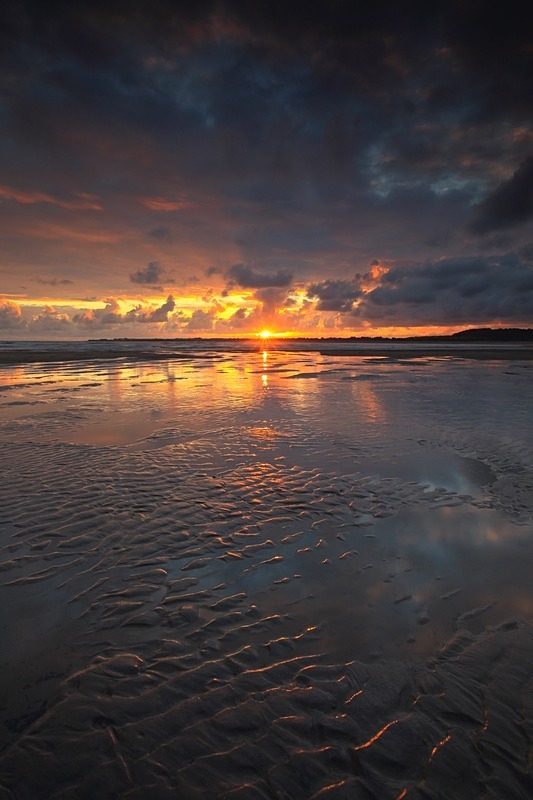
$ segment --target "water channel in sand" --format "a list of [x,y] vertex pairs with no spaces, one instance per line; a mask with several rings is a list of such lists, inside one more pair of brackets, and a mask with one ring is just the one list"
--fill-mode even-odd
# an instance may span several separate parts
[[[327,663],[339,681],[359,686],[349,662],[360,664],[366,676],[394,686],[398,669],[421,670],[459,630],[468,643],[507,623],[506,634],[519,636],[531,614],[530,580],[533,477],[533,361],[461,360],[447,356],[410,360],[261,350],[150,362],[91,361],[5,367],[0,370],[0,448],[3,467],[0,552],[1,666],[7,691],[1,715],[0,744],[20,770],[37,747],[42,796],[91,797],[96,785],[68,773],[58,778],[64,753],[51,769],[44,754],[51,735],[59,748],[73,738],[60,720],[67,702],[79,742],[98,740],[90,766],[111,769],[107,798],[150,785],[153,798],[172,796],[166,764],[190,757],[173,741],[182,703],[202,696],[205,707],[215,688],[233,687],[220,709],[239,708],[264,685],[249,674],[247,691],[228,677],[227,664],[256,660],[261,670],[279,670],[289,656],[297,675],[273,679],[272,689],[284,692],[273,720],[296,714],[289,692],[308,685],[296,670]],[[275,797],[276,779],[252,778],[220,763],[213,774],[219,797],[250,782],[262,796]],[[116,685],[121,697],[145,697],[145,704],[112,701],[115,739],[124,735],[124,747],[105,745],[94,732],[107,729],[101,698]],[[368,732],[397,718],[394,702],[369,697]],[[166,756],[149,758],[136,779],[131,776],[141,746],[126,735],[130,725]],[[13,766],[3,762],[8,797],[32,797],[32,781],[17,781]],[[421,779],[410,772],[398,788],[388,769],[373,776],[384,798]],[[193,770],[175,779],[183,797],[202,796],[202,780]],[[221,747],[198,728],[198,754],[216,761]],[[149,722],[167,694],[170,712],[156,734]],[[332,769],[340,784],[369,780],[339,765]],[[264,719],[252,729],[274,749],[277,741]],[[311,789],[303,781],[286,796],[311,797]],[[523,669],[515,641],[508,671]],[[205,683],[192,677],[211,663]],[[299,747],[316,747],[301,730]],[[95,679],[98,664],[112,665]],[[327,786],[317,777],[313,793]],[[243,724],[235,721],[230,740]]]

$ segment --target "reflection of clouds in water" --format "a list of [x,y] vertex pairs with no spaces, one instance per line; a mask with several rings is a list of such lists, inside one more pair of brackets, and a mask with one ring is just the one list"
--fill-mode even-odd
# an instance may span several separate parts
[[[388,654],[403,652],[409,635],[416,637],[411,652],[424,655],[453,633],[457,618],[473,609],[488,607],[478,615],[474,614],[466,626],[475,631],[517,614],[528,616],[532,610],[529,588],[529,572],[527,560],[517,563],[516,543],[525,541],[524,531],[508,522],[497,512],[485,512],[477,527],[488,535],[484,538],[468,535],[477,514],[463,507],[438,511],[416,509],[408,514],[378,522],[370,529],[375,537],[367,541],[359,534],[352,535],[348,544],[357,546],[357,556],[340,560],[334,526],[329,532],[322,528],[326,545],[318,551],[312,541],[310,551],[302,552],[302,546],[308,539],[299,540],[299,554],[286,555],[285,574],[300,572],[302,579],[284,587],[285,600],[302,624],[321,622],[330,647],[344,657],[367,656],[376,649]],[[498,547],[486,547],[496,529],[501,532]],[[427,608],[430,625],[426,628],[420,623]],[[321,563],[325,554],[330,564]]]
[[[157,362],[33,366],[8,370],[13,382],[23,383],[21,398],[41,397],[43,382],[51,379],[86,388],[69,402],[77,414],[56,411],[37,425],[22,411],[18,435],[23,439],[25,419],[30,436],[115,446],[151,436],[137,447],[140,453],[158,447],[160,454],[187,441],[203,452],[206,470],[224,462],[224,447],[233,447],[249,468],[246,480],[262,488],[263,495],[254,499],[254,509],[261,509],[269,495],[283,497],[285,515],[293,515],[296,505],[290,503],[291,484],[282,465],[306,465],[331,474],[335,486],[348,471],[399,479],[394,509],[381,508],[386,484],[377,478],[373,497],[359,522],[399,511],[408,501],[402,483],[424,484],[487,500],[483,486],[493,481],[494,473],[474,458],[464,458],[436,446],[435,439],[452,428],[469,440],[476,388],[480,385],[483,410],[474,434],[489,429],[494,436],[494,423],[497,419],[503,442],[517,440],[514,415],[518,413],[524,436],[531,430],[531,413],[521,396],[512,405],[517,377],[478,363],[426,362],[423,370],[404,365],[362,360],[273,352],[270,348],[225,359]],[[319,559],[309,532],[298,547],[311,546],[311,557],[287,550],[272,576],[292,579],[283,590],[287,598],[297,599],[304,586],[321,598],[315,609],[333,626],[328,636],[341,641],[345,625],[365,626],[381,614],[378,638],[393,634],[412,622],[412,606],[437,602],[442,588],[433,582],[439,571],[445,581],[460,577],[470,588],[448,604],[454,609],[470,595],[472,604],[483,605],[483,594],[497,590],[521,607],[525,604],[518,588],[523,577],[516,553],[502,543],[521,541],[522,529],[506,523],[504,516],[457,508],[432,508],[431,492],[426,492],[427,508],[412,515],[409,529],[397,516],[351,532],[352,541],[337,541],[335,524],[354,518],[347,496],[338,504],[334,493],[302,492],[296,487],[295,504],[301,501],[300,513],[338,515],[337,523],[331,522],[331,540]],[[277,367],[323,377],[306,380],[287,380]],[[341,561],[339,548],[359,550],[359,555]],[[411,600],[394,608],[394,597],[411,593]],[[257,586],[264,585],[263,566],[253,580]],[[437,622],[443,629],[451,624],[449,615]],[[516,585],[507,594],[503,584],[504,579]],[[363,530],[371,530],[376,539],[364,539]],[[342,603],[334,594],[340,590],[345,594]],[[461,503],[461,499],[447,498],[446,503]],[[273,593],[274,608],[281,595]],[[370,561],[373,569],[362,569]]]
[[[438,604],[444,596],[451,604],[451,597],[445,595],[461,590],[453,600],[454,607],[470,608],[484,606],[495,601],[494,611],[484,617],[483,621],[500,619],[520,612],[530,597],[528,560],[520,549],[527,545],[527,533],[523,527],[515,525],[500,512],[489,510],[474,510],[470,505],[454,508],[444,508],[428,511],[417,508],[394,519],[376,523],[375,530],[380,539],[393,538],[395,545],[411,571],[407,575],[407,583],[425,604]],[[438,619],[444,619],[444,608]]]
[[[47,395],[54,414],[22,417],[19,439],[0,448],[8,460],[2,507],[12,545],[0,588],[15,609],[2,642],[11,662],[8,720],[32,712],[28,698],[61,695],[55,676],[81,669],[68,686],[68,729],[62,725],[64,702],[47,704],[47,714],[32,727],[32,741],[57,739],[54,781],[76,730],[102,733],[106,744],[93,750],[109,763],[108,738],[99,721],[113,717],[113,731],[122,724],[118,712],[129,704],[123,743],[137,724],[139,748],[146,750],[146,732],[168,757],[172,770],[191,746],[213,750],[213,731],[219,731],[224,755],[220,774],[227,778],[227,736],[249,728],[249,710],[258,707],[261,753],[273,732],[263,717],[269,701],[282,719],[303,719],[299,701],[317,669],[306,726],[315,747],[317,701],[331,714],[334,745],[347,711],[355,714],[357,754],[394,752],[387,740],[404,720],[406,688],[415,669],[427,670],[426,690],[414,689],[406,725],[428,704],[427,728],[436,734],[423,742],[425,755],[445,745],[456,704],[451,693],[466,686],[454,653],[449,686],[434,688],[434,673],[445,668],[441,658],[425,663],[460,626],[476,633],[513,615],[531,616],[526,526],[512,525],[513,504],[501,491],[502,511],[475,507],[492,501],[498,491],[497,470],[437,445],[453,424],[472,451],[478,431],[463,422],[470,412],[454,402],[445,367],[430,373],[438,410],[447,393],[450,417],[441,419],[431,404],[431,391],[409,381],[400,368],[395,378],[342,381],[344,367],[321,361],[323,380],[286,381],[274,368],[280,362],[301,369],[297,359],[255,353],[225,364],[211,363],[198,370],[179,363],[112,367],[82,366],[77,382],[69,368],[37,369],[21,399],[40,398],[48,387],[38,383],[38,373],[81,390],[66,394],[71,410],[64,410]],[[102,639],[119,660],[109,666],[108,683],[91,682],[89,660],[102,653]],[[486,688],[474,677],[469,684],[474,701],[500,695],[490,663]],[[515,470],[507,443],[518,439],[510,424],[501,443],[491,441],[490,452]],[[347,703],[337,705],[327,693],[324,675],[331,669],[334,691],[346,689]],[[80,447],[49,439],[69,440],[74,433],[108,447]],[[272,679],[263,671],[260,653],[276,662]],[[119,699],[116,689],[121,668],[129,689]],[[286,671],[301,658],[303,668],[295,682]],[[522,464],[513,479],[517,485],[532,475]],[[120,756],[136,766],[135,754],[122,743]],[[150,439],[123,448],[120,441],[136,440],[151,431]],[[441,703],[443,719],[435,730],[435,703]],[[512,650],[510,665],[519,673],[522,665]],[[38,759],[45,748],[29,752],[32,768]],[[9,754],[25,752],[24,736]],[[175,730],[185,730],[183,741],[176,746]],[[200,720],[188,725],[196,703]],[[501,647],[494,645],[496,664],[501,665]],[[470,646],[464,662],[475,666]],[[412,775],[411,750],[406,774]],[[190,735],[205,726],[197,740]]]
[[[32,728],[28,775],[52,765],[53,782],[68,772],[66,750],[74,743],[84,758],[87,733],[95,743],[95,764],[111,764],[106,721],[111,718],[121,744],[120,757],[138,768],[130,734],[136,725],[140,752],[147,751],[147,734],[159,756],[150,778],[160,774],[159,755],[167,753],[170,776],[189,748],[213,756],[213,736],[220,736],[221,773],[227,780],[228,735],[242,742],[254,709],[258,709],[256,758],[268,751],[273,729],[307,713],[305,736],[296,746],[316,761],[330,746],[316,749],[316,705],[324,701],[320,730],[337,748],[339,727],[352,712],[358,758],[377,757],[388,777],[399,725],[427,725],[422,752],[437,764],[449,730],[464,743],[461,691],[475,705],[475,754],[485,727],[484,704],[493,693],[500,713],[502,693],[493,680],[502,668],[512,702],[501,741],[505,741],[519,714],[515,696],[530,658],[516,653],[520,630],[504,656],[498,639],[487,662],[486,638],[475,648],[466,633],[463,665],[452,651],[447,685],[434,680],[448,668],[441,657],[425,663],[460,626],[476,633],[513,615],[532,616],[527,526],[513,525],[513,520],[531,521],[531,450],[527,445],[532,426],[531,387],[518,377],[477,364],[426,363],[423,379],[408,366],[365,364],[353,359],[311,358],[268,350],[205,363],[198,370],[192,362],[36,366],[17,372],[17,400],[32,402],[46,396],[52,414],[23,412],[18,426],[0,425],[6,479],[0,485],[8,558],[0,591],[11,606],[2,643],[11,661],[7,719],[28,720],[37,707],[48,711]],[[64,444],[76,432],[112,448]],[[287,381],[277,369],[317,373],[321,378]],[[412,730],[408,728],[406,784],[412,785]],[[483,410],[475,426],[477,378],[481,378]],[[26,752],[24,735],[9,752],[10,762]],[[425,671],[422,684],[406,690],[416,669]],[[64,695],[56,676],[75,672]],[[150,439],[122,447],[119,436],[136,440],[149,430]],[[104,648],[117,662],[89,661]],[[520,509],[509,485],[524,489]],[[53,757],[45,747],[52,735],[58,743]],[[55,383],[68,390],[63,394],[45,394]],[[271,702],[274,722],[264,720]],[[323,783],[330,781],[330,762]]]
[[385,475],[397,475],[406,480],[414,480],[427,486],[430,491],[444,486],[460,495],[469,495],[478,496],[482,487],[495,481],[495,476],[491,468],[479,461],[469,458],[462,457],[441,448],[423,448],[418,441],[413,451],[406,455],[398,454],[386,454],[384,459],[374,459],[374,469],[379,473]]

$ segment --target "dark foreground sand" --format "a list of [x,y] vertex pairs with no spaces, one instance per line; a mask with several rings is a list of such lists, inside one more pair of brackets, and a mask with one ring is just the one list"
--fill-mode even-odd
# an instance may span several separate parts
[[246,626],[230,628],[221,655],[204,642],[197,650],[177,638],[146,641],[142,658],[136,651],[98,657],[89,667],[68,677],[48,714],[33,725],[1,761],[5,797],[36,798],[208,798],[529,798],[532,786],[528,778],[528,744],[531,740],[531,630],[514,622],[493,633],[477,637],[461,632],[434,658],[423,664],[396,662],[328,665],[325,658],[298,656],[295,638],[269,636],[273,622],[263,619],[264,643],[238,646],[246,640]]
[[[527,800],[533,795],[530,776],[533,640],[530,581],[533,486],[531,377],[528,363],[495,365],[426,362],[408,365],[297,356],[282,354],[250,360],[239,354],[222,361],[161,364],[64,366],[14,374],[0,392],[6,419],[0,429],[2,474],[0,514],[0,622],[3,699],[0,708],[0,797],[14,800],[78,800],[222,798],[304,800],[310,798]],[[119,442],[113,432],[130,414],[139,428]]]

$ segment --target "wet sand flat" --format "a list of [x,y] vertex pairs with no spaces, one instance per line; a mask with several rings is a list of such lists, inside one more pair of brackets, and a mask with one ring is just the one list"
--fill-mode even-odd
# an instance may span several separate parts
[[[0,347],[0,365],[10,365],[98,360],[159,361],[182,359],[211,357],[204,352],[205,345],[184,341],[171,344],[162,342],[143,344],[134,340],[124,343],[109,343],[102,341],[91,343],[57,343],[52,348],[47,342],[41,346],[37,343],[31,347],[21,347],[14,343],[9,346]],[[319,340],[309,341],[296,339],[292,342],[288,340],[279,340],[276,346],[289,352],[304,351],[332,357],[359,357],[371,355],[377,357],[393,359],[414,359],[438,356],[471,359],[494,360],[533,360],[533,346],[527,343],[505,344],[415,344],[403,345],[399,343],[381,345],[370,343],[342,345],[338,343],[326,345]],[[258,344],[253,340],[216,340],[208,345],[212,352],[255,352]]]
[[173,798],[530,798],[532,787],[528,773],[532,710],[531,541],[533,514],[533,365],[527,357],[474,358],[428,353],[413,360],[406,354],[289,352],[272,347],[264,350],[191,353],[159,360],[150,357],[13,364],[0,369],[0,665],[3,691],[0,706],[0,796],[12,799]]

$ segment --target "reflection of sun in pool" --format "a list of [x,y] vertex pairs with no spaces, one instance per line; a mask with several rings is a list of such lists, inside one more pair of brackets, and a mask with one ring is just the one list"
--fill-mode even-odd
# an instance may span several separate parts
[[272,335],[271,331],[267,330],[262,330],[259,334],[259,336],[263,339],[268,339],[273,336]]

